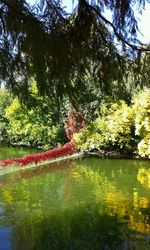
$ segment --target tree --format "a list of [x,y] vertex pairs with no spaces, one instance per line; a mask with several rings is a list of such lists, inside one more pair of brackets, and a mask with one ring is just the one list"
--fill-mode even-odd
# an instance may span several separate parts
[[[26,0],[0,0],[0,33],[1,38],[0,45],[0,63],[1,81],[5,81],[7,87],[11,88],[13,92],[25,101],[29,100],[32,101],[33,97],[30,91],[30,79],[33,75],[37,82],[39,94],[49,96],[54,103],[60,103],[64,96],[68,97],[74,106],[78,106],[79,99],[77,95],[79,87],[82,94],[86,88],[85,76],[88,72],[97,77],[100,88],[106,92],[110,93],[110,82],[115,80],[118,81],[117,89],[119,84],[126,73],[126,67],[138,61],[136,59],[140,56],[142,51],[149,51],[149,47],[142,45],[137,39],[137,35],[138,27],[133,8],[137,5],[140,12],[145,5],[145,0],[138,0],[134,1],[130,0],[125,1],[121,0],[96,0],[92,1],[82,0],[78,0],[78,6],[71,15],[68,15],[63,8],[60,0],[39,0],[34,6],[30,6]],[[103,14],[106,7],[112,11],[112,22],[108,21]],[[115,43],[119,43],[119,51]]]

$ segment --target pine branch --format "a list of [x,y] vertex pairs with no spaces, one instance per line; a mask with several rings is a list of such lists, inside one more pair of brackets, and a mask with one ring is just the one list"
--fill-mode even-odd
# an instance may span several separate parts
[[145,52],[149,52],[148,51],[150,52],[150,51],[149,45],[147,48],[137,46],[133,44],[132,44],[125,39],[122,35],[118,33],[115,26],[100,13],[94,6],[87,4],[87,1],[86,4],[87,8],[88,8],[94,11],[106,24],[110,25],[114,32],[116,36],[120,40],[131,48],[137,51]]

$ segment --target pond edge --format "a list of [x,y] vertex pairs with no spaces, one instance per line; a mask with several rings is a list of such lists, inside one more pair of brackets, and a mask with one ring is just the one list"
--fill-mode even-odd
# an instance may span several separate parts
[[49,164],[57,163],[68,160],[74,160],[80,158],[89,156],[88,155],[88,153],[82,152],[78,153],[77,153],[70,155],[62,157],[55,158],[50,160],[40,162],[36,164],[34,163],[27,165],[23,167],[22,166],[20,167],[14,167],[14,165],[12,165],[8,167],[1,167],[0,165],[0,176],[1,176],[17,172],[27,170],[33,169],[34,168],[43,167]]

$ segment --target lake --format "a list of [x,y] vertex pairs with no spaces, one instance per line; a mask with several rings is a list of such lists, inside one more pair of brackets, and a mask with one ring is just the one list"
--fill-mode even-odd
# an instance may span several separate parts
[[32,250],[97,250],[141,250],[150,249],[150,161],[111,159],[85,158],[74,161],[69,161],[58,164],[51,165],[0,177],[0,250]]
[[38,149],[25,147],[13,146],[8,146],[1,144],[0,145],[0,160],[6,159],[10,158],[21,157],[27,154],[30,154],[35,153],[41,151]]

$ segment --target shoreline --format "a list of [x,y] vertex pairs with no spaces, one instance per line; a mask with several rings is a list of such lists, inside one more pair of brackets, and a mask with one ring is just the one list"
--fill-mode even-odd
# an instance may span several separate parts
[[150,159],[147,157],[142,157],[138,155],[139,154],[133,152],[131,153],[132,152],[128,153],[124,153],[117,151],[118,152],[114,151],[104,151],[106,152],[98,151],[92,152],[88,151],[90,152],[86,152],[89,156],[98,157],[96,158],[111,159],[121,159],[138,160],[149,161]]
[[14,166],[14,164],[4,167],[0,166],[0,177],[5,175],[22,171],[30,170],[34,168],[35,169],[41,167],[42,167],[56,163],[60,163],[64,161],[70,161],[81,158],[86,157],[87,157],[87,154],[86,154],[82,152],[78,153],[76,153],[74,154],[61,157],[59,157],[45,161],[42,161],[36,164],[35,163],[29,164],[25,166]]
[[4,167],[0,166],[0,177],[4,176],[5,175],[12,174],[18,172],[30,170],[42,167],[47,167],[45,166],[57,163],[62,163],[66,161],[70,161],[82,158],[89,157],[95,157],[101,159],[118,159],[134,160],[149,161],[149,159],[147,158],[141,157],[138,155],[134,153],[125,153],[127,154],[117,151],[99,151],[101,150],[93,152],[87,151],[80,151],[77,153],[71,155],[67,155],[62,157],[59,157],[44,161],[42,161],[36,164],[36,163],[29,164],[25,166],[14,166],[14,164]]

